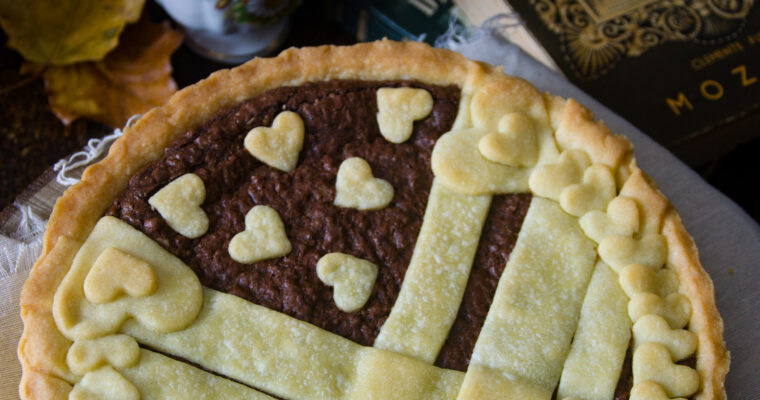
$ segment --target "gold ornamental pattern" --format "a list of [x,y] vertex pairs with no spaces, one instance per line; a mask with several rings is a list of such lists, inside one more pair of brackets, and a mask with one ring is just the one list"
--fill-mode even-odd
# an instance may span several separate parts
[[585,79],[596,79],[613,69],[623,58],[640,56],[650,49],[668,42],[693,42],[707,45],[721,43],[735,38],[743,28],[745,19],[754,5],[754,0],[628,0],[624,1],[602,0],[531,0],[532,5],[545,25],[560,38],[560,46],[563,56],[578,77]]

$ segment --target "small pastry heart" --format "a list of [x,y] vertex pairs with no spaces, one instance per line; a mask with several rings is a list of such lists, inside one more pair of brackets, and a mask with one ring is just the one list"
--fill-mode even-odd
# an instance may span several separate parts
[[660,344],[654,343],[643,343],[634,352],[632,366],[633,371],[634,383],[636,385],[644,381],[651,381],[660,385],[669,397],[687,397],[692,395],[699,387],[699,376],[695,370],[686,366],[674,364],[670,357],[669,350]]
[[497,132],[490,133],[479,140],[478,145],[479,150],[486,159],[500,164],[525,167],[535,165],[538,151],[536,135],[532,122],[526,115],[520,112],[512,112],[501,118]]
[[[656,383],[651,381],[643,381],[633,386],[630,395],[629,400],[671,400],[664,389]],[[686,400],[682,398],[672,399],[675,400]]]
[[337,174],[336,183],[336,196],[333,204],[343,207],[359,209],[360,210],[377,210],[385,207],[393,200],[394,190],[390,183],[382,179],[374,178],[370,165],[363,159],[357,157],[353,157],[343,161],[340,166]]
[[86,298],[93,303],[101,304],[113,301],[124,294],[134,297],[145,297],[156,291],[157,281],[155,273],[150,265],[142,260],[113,247],[108,247],[98,256],[84,280],[84,293]]
[[360,310],[369,298],[377,276],[378,270],[376,265],[368,261],[342,253],[330,253],[320,258],[317,264],[317,273],[320,280],[327,285],[334,288],[333,297],[337,307],[345,312],[354,312]]
[[149,204],[154,207],[169,225],[173,229],[184,236],[192,239],[200,237],[207,231],[209,224],[208,217],[200,206],[204,202],[206,193],[205,186],[201,178],[194,174],[188,173],[176,179],[154,194],[149,200]]
[[297,166],[298,157],[303,145],[305,128],[302,120],[296,112],[286,111],[277,115],[273,122],[272,127],[257,127],[248,132],[244,140],[244,146],[252,156],[272,167],[288,173]]
[[621,287],[630,299],[639,293],[653,293],[662,296],[666,296],[677,291],[678,281],[676,274],[672,269],[664,268],[659,270],[640,264],[631,264],[623,269],[619,274],[619,282]]
[[118,368],[126,368],[134,365],[139,361],[140,355],[140,350],[138,345],[134,338],[121,334],[117,334],[90,340],[84,339],[77,339],[71,346],[68,351],[66,359],[68,365],[72,372],[82,375],[108,364]]
[[663,317],[668,323],[671,328],[677,329],[686,326],[689,321],[691,313],[690,304],[688,298],[679,293],[672,293],[664,298],[652,293],[639,293],[632,298],[628,305],[628,310],[629,316],[635,324],[639,319],[647,315],[654,314]]
[[129,381],[110,366],[106,366],[92,372],[87,373],[80,381],[75,384],[67,399],[72,400],[91,400],[95,399],[124,400],[139,400],[141,397],[139,390]]
[[610,168],[602,164],[595,164],[585,170],[582,183],[570,185],[561,192],[559,201],[562,208],[568,213],[575,216],[581,216],[592,210],[605,210],[610,202],[616,196],[616,188],[615,179]]
[[430,93],[423,89],[405,88],[379,88],[377,92],[377,104],[378,108],[377,119],[380,132],[386,140],[392,143],[402,143],[410,138],[413,130],[413,122],[427,117],[432,110],[434,102]]
[[667,257],[667,244],[664,236],[659,234],[649,234],[640,239],[636,239],[629,236],[617,235],[610,236],[602,240],[599,244],[598,252],[601,258],[618,273],[624,268],[631,264],[642,264],[657,269],[661,267],[665,264]]
[[286,255],[291,251],[292,247],[286,235],[284,225],[277,211],[270,207],[261,205],[256,205],[248,212],[245,218],[245,230],[235,235],[231,240],[228,247],[229,254],[235,261],[246,264]]
[[589,158],[583,151],[577,150],[567,150],[562,153],[557,164],[544,165],[535,169],[531,174],[529,180],[529,186],[532,192],[539,196],[548,198],[558,201],[561,193],[564,189],[570,185],[581,182],[585,171],[590,164]]
[[691,355],[696,351],[697,343],[697,336],[692,332],[681,329],[670,329],[667,321],[659,315],[651,314],[642,317],[633,325],[633,336],[637,345],[648,342],[658,343],[666,347],[670,353],[672,359],[675,361],[681,360]]
[[639,212],[635,200],[625,197],[618,196],[609,202],[606,213],[601,211],[595,210],[589,212],[583,215],[579,221],[581,227],[586,235],[593,240],[598,243],[608,236],[617,235],[629,236],[637,232],[639,228]]

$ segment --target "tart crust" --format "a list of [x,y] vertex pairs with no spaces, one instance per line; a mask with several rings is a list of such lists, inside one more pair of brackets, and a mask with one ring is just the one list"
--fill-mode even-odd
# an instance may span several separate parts
[[[66,191],[56,203],[45,233],[42,252],[21,294],[21,312],[25,327],[19,346],[19,355],[24,371],[19,390],[22,398],[64,398],[72,388],[67,382],[75,376],[66,366],[65,357],[71,342],[58,331],[52,316],[53,295],[71,265],[71,261],[98,221],[119,193],[126,188],[129,177],[161,156],[164,148],[189,129],[207,120],[218,111],[276,87],[340,79],[373,80],[416,80],[430,84],[458,84],[463,90],[456,126],[470,126],[472,117],[467,105],[478,89],[489,83],[511,84],[515,79],[504,76],[499,68],[469,60],[456,53],[413,42],[400,43],[386,40],[347,47],[328,46],[287,50],[274,58],[253,60],[234,69],[218,71],[202,81],[178,92],[166,104],[147,113],[126,130],[124,136],[113,144],[106,159],[86,169],[81,181]],[[680,291],[690,299],[692,312],[688,328],[698,336],[699,344],[696,354],[696,368],[700,377],[700,386],[694,399],[722,399],[726,397],[724,383],[730,359],[723,338],[723,322],[716,308],[713,284],[701,265],[696,247],[677,213],[658,190],[652,180],[647,178],[642,186],[628,189],[627,195],[636,198],[643,209],[661,209],[664,214],[659,231],[665,236],[668,247],[668,262],[677,273]],[[590,112],[573,101],[545,95],[544,102],[555,132],[563,118],[570,118],[585,128],[582,135],[565,131],[563,139],[574,147],[581,146],[620,166],[614,171],[620,183],[631,176],[642,173],[633,159],[632,146],[621,136],[612,134],[601,122],[594,122]]]

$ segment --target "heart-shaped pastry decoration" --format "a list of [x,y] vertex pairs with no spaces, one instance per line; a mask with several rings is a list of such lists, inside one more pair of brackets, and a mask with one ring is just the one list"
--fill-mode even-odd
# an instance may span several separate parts
[[538,148],[535,130],[533,124],[527,115],[520,112],[513,112],[506,115],[499,120],[498,131],[490,133],[479,140],[478,145],[479,150],[486,159],[500,164],[526,167],[535,165],[538,153]]
[[92,372],[87,373],[80,381],[76,383],[69,395],[68,400],[89,400],[98,399],[121,400],[139,400],[141,397],[139,390],[119,373],[110,366],[106,366]]
[[200,206],[204,202],[206,193],[205,186],[201,178],[194,174],[188,173],[177,178],[153,195],[148,201],[151,206],[155,208],[172,229],[184,236],[192,239],[200,237],[207,231],[209,224],[208,217]]
[[[664,389],[656,383],[651,381],[643,381],[633,386],[630,395],[629,400],[671,400]],[[672,399],[675,400],[686,400],[682,398]]]
[[606,213],[601,211],[595,210],[589,212],[583,215],[579,221],[581,227],[586,235],[593,240],[598,243],[608,236],[617,235],[630,236],[639,231],[639,211],[635,200],[626,197],[618,196],[609,202]]
[[592,210],[605,210],[610,202],[616,196],[616,188],[615,179],[610,168],[602,164],[595,164],[585,170],[582,183],[570,185],[561,192],[559,200],[561,208],[573,216],[581,216]]
[[642,264],[655,269],[662,267],[665,263],[668,256],[668,246],[664,236],[657,233],[653,233],[638,239],[629,236],[617,235],[610,236],[602,240],[599,244],[599,257],[618,273],[631,264]]
[[661,267],[665,264],[667,256],[667,244],[664,236],[659,234],[649,234],[640,239],[637,239],[629,236],[617,235],[610,236],[602,240],[599,245],[598,252],[601,258],[618,273],[624,268],[631,264],[642,264],[657,269]]
[[644,381],[651,381],[660,385],[665,391],[668,397],[687,397],[695,393],[699,386],[699,376],[696,371],[686,366],[674,364],[670,357],[669,350],[662,345],[655,343],[646,343],[641,345],[634,351],[632,365],[634,381],[635,385]]
[[683,328],[689,321],[691,313],[691,308],[688,298],[679,293],[672,293],[664,298],[652,293],[639,293],[632,298],[628,305],[628,312],[631,319],[635,324],[641,318],[647,315],[654,314],[663,317],[668,323],[671,328],[676,329]]
[[293,170],[297,165],[299,154],[303,145],[305,128],[301,118],[296,112],[286,111],[277,115],[273,122],[272,127],[257,127],[248,132],[244,140],[244,146],[251,155],[270,166],[285,172]]
[[583,151],[577,150],[569,150],[562,153],[557,164],[544,165],[535,169],[531,174],[529,180],[529,186],[532,192],[539,196],[559,201],[560,195],[565,188],[573,184],[579,183],[583,178],[584,172],[591,164],[588,157]]
[[142,260],[113,247],[108,247],[100,254],[92,266],[84,281],[84,293],[86,298],[93,303],[100,304],[111,302],[123,295],[135,297],[142,297],[147,296],[155,292],[157,285],[157,279],[154,271],[150,265]]
[[237,234],[231,239],[228,249],[230,255],[235,261],[246,264],[286,255],[291,251],[292,247],[286,235],[284,225],[277,211],[268,206],[256,205],[245,216],[245,230]]
[[384,180],[374,177],[370,166],[365,160],[357,157],[353,157],[343,161],[340,166],[337,174],[336,183],[336,196],[334,202],[335,205],[348,208],[353,208],[361,210],[377,210],[385,207],[393,200],[394,190],[391,184]]
[[69,349],[66,358],[67,364],[73,373],[82,375],[95,370],[107,364],[119,368],[126,368],[134,365],[140,360],[140,349],[135,339],[127,335],[117,334],[90,340],[86,339],[79,339],[75,341]]
[[428,116],[432,110],[434,102],[430,93],[424,89],[406,88],[381,88],[377,90],[377,120],[380,132],[386,140],[392,143],[402,143],[409,139],[413,131],[413,123]]
[[341,310],[348,313],[360,310],[368,300],[377,277],[378,269],[376,265],[371,262],[343,253],[329,253],[318,260],[317,267],[317,273],[320,280],[327,285],[334,288],[333,297],[337,307]]
[[697,338],[694,333],[683,329],[670,329],[667,321],[659,315],[652,314],[641,317],[633,326],[633,335],[637,346],[643,343],[650,342],[658,343],[666,347],[670,353],[672,360],[676,361],[681,360],[691,355],[696,351],[697,343]]
[[623,269],[619,275],[619,284],[629,298],[633,298],[637,293],[653,293],[662,296],[666,296],[677,291],[678,283],[678,278],[673,270],[666,268],[657,270],[642,264],[631,264]]

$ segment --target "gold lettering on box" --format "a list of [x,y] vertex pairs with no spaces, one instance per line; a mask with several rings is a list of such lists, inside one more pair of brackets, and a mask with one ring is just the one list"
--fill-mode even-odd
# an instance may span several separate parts
[[738,75],[741,77],[741,81],[742,87],[746,87],[751,85],[757,82],[758,78],[754,76],[752,77],[748,77],[746,65],[742,64],[732,69],[731,72],[734,75]]
[[681,116],[681,108],[685,107],[689,110],[693,110],[693,106],[686,96],[681,92],[679,92],[677,99],[666,98],[666,102],[676,116]]
[[723,87],[720,83],[714,80],[706,80],[701,83],[700,87],[700,91],[705,98],[709,100],[717,100],[722,98],[724,92]]
[[760,44],[760,32],[757,32],[747,35],[747,40],[748,44],[753,45]]

